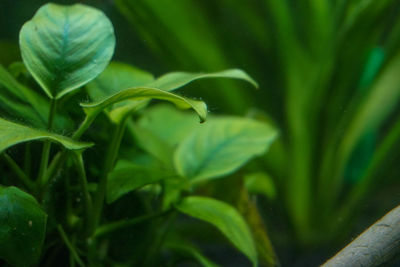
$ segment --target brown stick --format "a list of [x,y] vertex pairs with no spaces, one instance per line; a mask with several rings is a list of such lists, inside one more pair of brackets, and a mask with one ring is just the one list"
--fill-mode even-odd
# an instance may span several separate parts
[[322,267],[345,266],[364,266],[362,267],[378,266],[388,262],[400,253],[400,205],[388,213],[382,218],[366,230],[353,241],[339,252],[332,258],[322,265]]

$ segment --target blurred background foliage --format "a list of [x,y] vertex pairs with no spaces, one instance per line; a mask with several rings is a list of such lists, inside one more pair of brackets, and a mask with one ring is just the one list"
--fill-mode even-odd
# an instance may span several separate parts
[[[116,60],[127,62],[156,74],[177,70],[210,72],[235,67],[244,69],[260,83],[260,89],[256,91],[243,83],[220,81],[207,83],[207,88],[200,85],[189,86],[185,93],[205,100],[209,105],[211,112],[252,116],[269,121],[280,129],[280,138],[263,158],[253,162],[247,167],[267,179],[267,190],[276,197],[258,197],[257,202],[276,251],[282,264],[291,266],[322,262],[350,240],[354,235],[395,206],[400,198],[399,164],[400,156],[400,111],[398,103],[400,96],[400,3],[396,0],[207,0],[94,0],[90,1],[53,1],[65,4],[80,2],[98,7],[110,17],[114,25],[117,38]],[[0,63],[6,66],[19,58],[18,33],[23,23],[32,17],[34,12],[47,1],[35,0],[0,0]],[[214,189],[221,198],[228,198],[217,189],[229,187],[231,182],[225,181]],[[246,182],[253,183],[251,176]]]

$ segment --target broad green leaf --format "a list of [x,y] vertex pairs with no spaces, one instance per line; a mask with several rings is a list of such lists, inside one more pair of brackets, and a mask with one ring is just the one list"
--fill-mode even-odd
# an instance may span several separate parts
[[257,172],[253,173],[247,174],[244,177],[244,181],[246,189],[250,192],[248,193],[257,194],[261,194],[268,198],[269,199],[274,199],[276,196],[276,189],[274,183],[272,179],[267,173],[263,172]]
[[165,171],[158,169],[154,168],[154,166],[144,166],[132,163],[128,161],[119,161],[114,170],[108,175],[107,196],[107,203],[112,203],[113,202],[122,196],[132,191],[140,188],[146,185],[159,182],[160,181],[171,176],[172,175]]
[[188,135],[195,129],[203,126],[195,120],[195,114],[175,109],[170,105],[164,105],[156,105],[147,109],[139,119],[137,124],[140,129],[145,129],[150,132],[164,142],[171,146],[171,149],[177,145]]
[[131,122],[128,126],[137,142],[138,146],[147,152],[156,159],[163,163],[166,167],[173,168],[173,161],[171,155],[173,155],[174,149],[155,134],[151,131],[145,128],[138,127],[138,126]]
[[193,132],[183,140],[175,152],[174,159],[175,168],[179,174],[196,182],[213,178],[217,178],[232,173],[248,162],[252,158],[264,154],[277,136],[277,132],[271,127],[268,124],[245,118],[227,117],[217,117],[210,120],[199,129]]
[[32,266],[36,263],[40,256],[45,237],[47,216],[35,199],[30,195],[22,191],[15,187],[0,187],[0,258],[4,259],[10,264],[14,266]]
[[194,197],[187,197],[180,203],[176,207],[179,211],[195,218],[208,222],[216,227],[231,241],[233,245],[248,257],[252,262],[254,266],[257,266],[257,254],[253,238],[249,229],[243,218],[237,210],[231,206],[221,201],[209,198],[193,196]]
[[162,76],[153,82],[146,86],[159,88],[166,91],[171,91],[177,89],[197,80],[211,78],[227,78],[238,79],[246,81],[253,85],[254,87],[258,88],[257,82],[252,79],[248,74],[243,71],[239,69],[230,69],[219,72],[211,73],[197,73],[175,72],[169,73]]
[[23,61],[32,75],[50,98],[59,98],[72,91],[77,89],[93,79],[104,70],[113,55],[115,44],[115,38],[112,24],[102,12],[94,8],[79,4],[64,6],[50,3],[41,7],[30,21],[26,22],[20,32],[20,45]]
[[170,105],[156,105],[149,108],[143,113],[136,125],[132,125],[132,130],[139,146],[168,166],[173,167],[173,159],[171,156],[179,142],[180,142],[193,130],[201,126],[195,118],[196,115],[192,113],[179,110]]
[[123,101],[130,100],[147,100],[156,99],[168,101],[176,105],[179,108],[186,109],[193,108],[199,116],[201,121],[205,121],[207,113],[207,107],[204,102],[190,99],[168,92],[156,88],[144,87],[134,87],[127,89],[123,90],[103,100],[96,102],[87,104],[83,103],[81,105],[88,116],[94,117],[102,111],[109,106]]
[[93,145],[89,143],[75,141],[67,137],[55,134],[42,130],[34,129],[29,127],[5,120],[0,118],[0,152],[1,152],[10,147],[20,143],[35,140],[41,140],[45,139],[53,141],[59,143],[66,148],[72,150],[78,150],[87,148]]

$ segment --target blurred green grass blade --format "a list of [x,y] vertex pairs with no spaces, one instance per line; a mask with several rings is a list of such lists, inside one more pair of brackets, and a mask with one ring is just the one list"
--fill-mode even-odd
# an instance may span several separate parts
[[[118,9],[146,40],[146,44],[160,55],[165,58],[170,67],[176,68],[176,67],[199,71],[214,71],[220,69],[225,69],[232,66],[229,56],[225,56],[224,49],[218,37],[218,33],[214,32],[214,26],[210,23],[208,18],[203,12],[199,12],[201,4],[194,1],[180,0],[175,0],[173,4],[168,0],[117,0],[116,3]],[[246,99],[250,99],[250,93],[241,90],[238,86],[229,83],[216,81],[215,85],[219,87],[219,91],[204,90],[202,95],[212,95],[220,99],[226,99],[227,100],[218,104],[237,113],[242,113],[248,106]]]
[[384,137],[377,147],[369,164],[358,183],[354,186],[348,195],[347,199],[343,202],[344,204],[339,212],[339,216],[343,216],[343,218],[347,219],[351,217],[354,210],[361,202],[363,198],[367,196],[368,193],[371,189],[377,179],[382,179],[382,177],[375,176],[382,164],[387,158],[391,156],[391,152],[396,154],[400,138],[400,120],[397,115],[395,124],[394,124],[389,131]]
[[[338,148],[338,156],[339,162],[337,162],[338,170],[337,176],[342,172],[357,144],[364,133],[379,129],[396,106],[400,98],[400,77],[398,74],[400,71],[400,54],[397,54],[388,64],[383,70],[369,93],[360,105],[358,110],[352,118],[348,128]],[[333,179],[331,184],[326,186],[327,193],[337,195],[342,183],[342,179],[338,176]]]

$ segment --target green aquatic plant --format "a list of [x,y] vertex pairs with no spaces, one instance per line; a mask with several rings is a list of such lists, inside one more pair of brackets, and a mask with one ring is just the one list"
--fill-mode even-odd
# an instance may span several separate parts
[[[101,11],[81,4],[69,6],[46,4],[20,30],[20,48],[23,61],[0,67],[0,258],[12,266],[52,266],[57,261],[69,261],[70,266],[122,266],[155,266],[174,263],[189,257],[205,266],[216,266],[192,240],[204,228],[183,216],[191,217],[205,222],[219,230],[221,236],[206,225],[206,234],[210,240],[226,239],[256,267],[260,258],[274,265],[275,256],[255,206],[251,206],[252,216],[246,216],[247,208],[241,210],[230,204],[212,197],[207,192],[207,185],[216,181],[231,180],[234,188],[238,171],[253,158],[264,154],[277,136],[277,131],[265,121],[242,117],[215,115],[209,116],[205,102],[177,94],[173,91],[197,80],[213,78],[231,78],[245,81],[257,87],[257,83],[243,71],[234,69],[211,73],[172,72],[157,78],[145,71],[124,63],[110,61],[115,49],[115,38],[112,24]],[[246,191],[242,191],[242,205],[251,205],[247,198]],[[152,100],[164,101],[174,105],[153,104]],[[177,109],[192,109],[194,113],[184,112]],[[252,186],[256,187],[257,179],[252,179]]]

